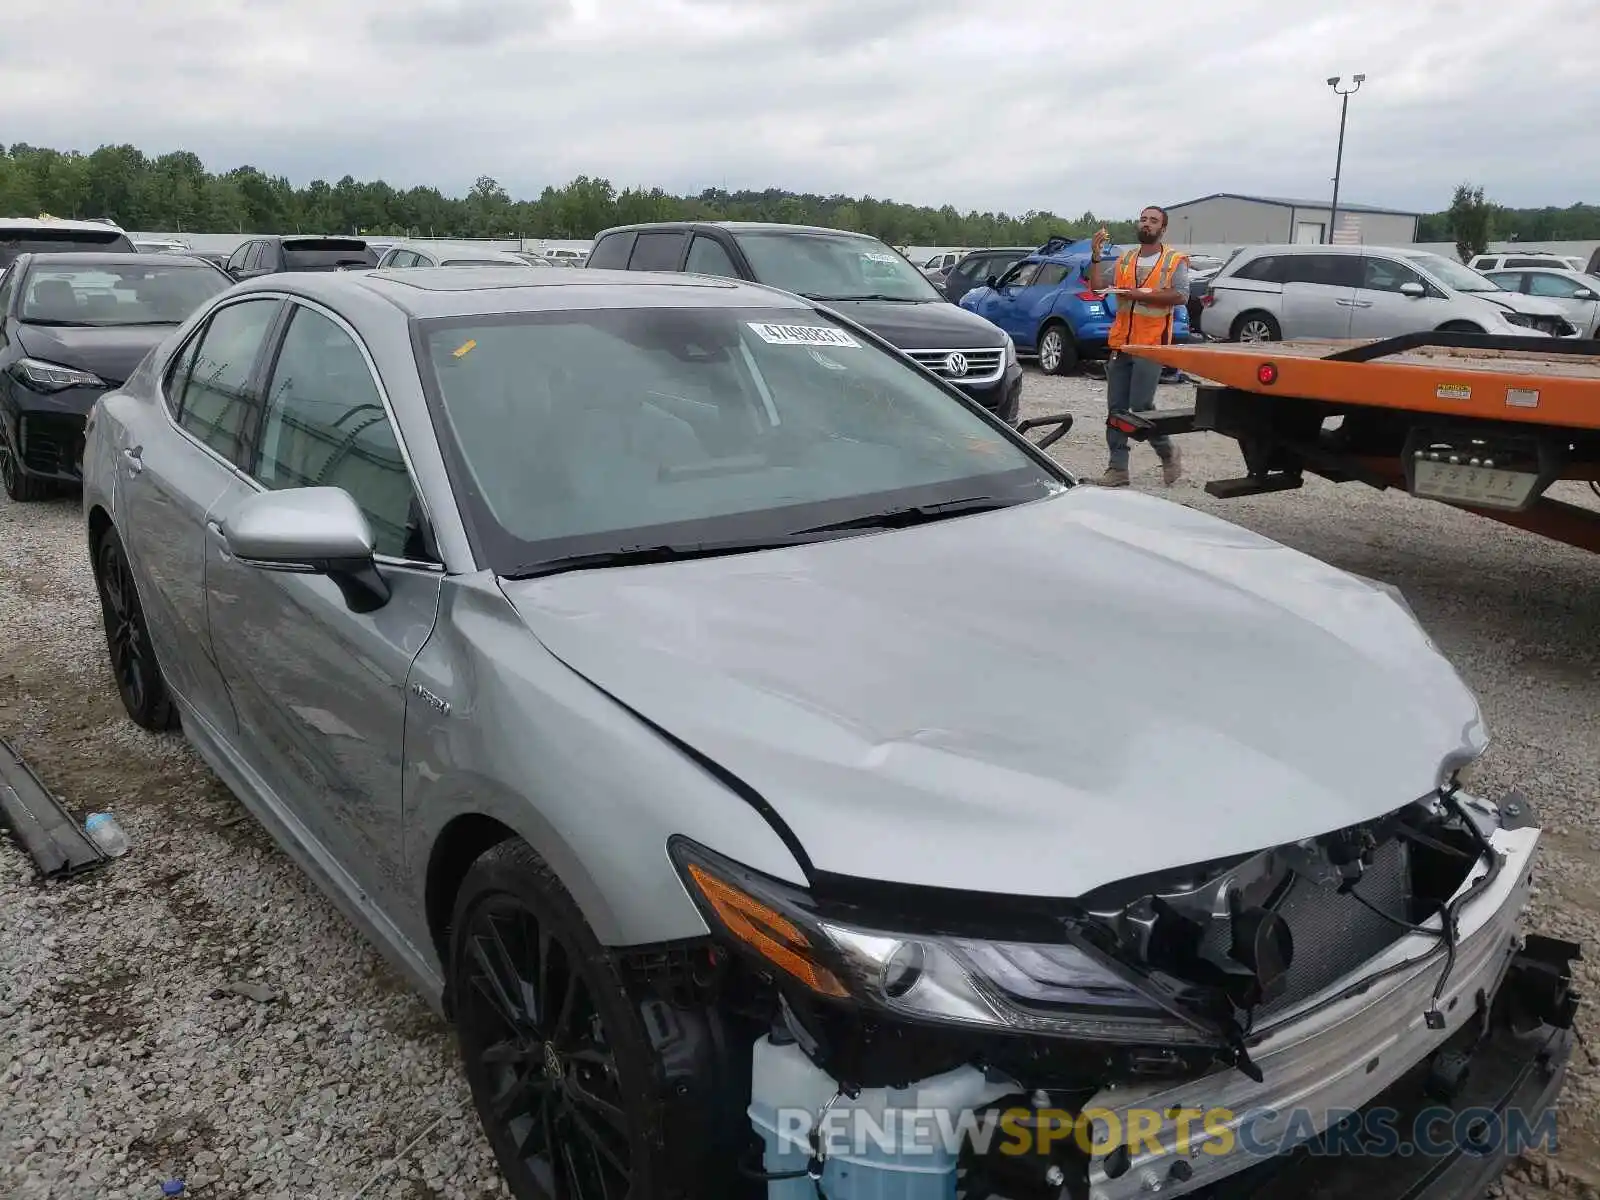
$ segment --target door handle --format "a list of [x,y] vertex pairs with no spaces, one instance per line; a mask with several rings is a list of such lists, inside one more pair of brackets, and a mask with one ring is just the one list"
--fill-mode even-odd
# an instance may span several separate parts
[[122,455],[130,474],[138,474],[143,470],[142,455],[142,446],[129,448],[123,448]]

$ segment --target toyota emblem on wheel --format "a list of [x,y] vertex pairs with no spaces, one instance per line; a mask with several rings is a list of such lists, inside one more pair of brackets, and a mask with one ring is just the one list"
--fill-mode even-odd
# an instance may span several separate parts
[[946,373],[952,377],[962,377],[968,372],[968,362],[966,356],[958,351],[948,355],[945,361]]

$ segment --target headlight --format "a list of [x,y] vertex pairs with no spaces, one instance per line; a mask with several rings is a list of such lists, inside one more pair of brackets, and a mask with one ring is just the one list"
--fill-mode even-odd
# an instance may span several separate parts
[[1531,316],[1518,312],[1508,311],[1503,314],[1504,319],[1510,324],[1526,328],[1535,328],[1535,319]]
[[12,372],[34,390],[55,391],[73,387],[107,388],[107,384],[94,374],[74,368],[29,358],[21,358],[12,365]]
[[1065,941],[1048,943],[991,941],[941,934],[901,933],[819,914],[807,893],[757,874],[680,838],[671,848],[690,892],[711,927],[729,943],[821,997],[864,1004],[915,1021],[949,1023],[992,1030],[1127,1044],[1210,1045],[1214,1040],[1157,1004],[1155,1000],[1090,951]]
[[1005,343],[1005,364],[1007,368],[1018,365],[1019,361],[1014,341],[1008,333]]

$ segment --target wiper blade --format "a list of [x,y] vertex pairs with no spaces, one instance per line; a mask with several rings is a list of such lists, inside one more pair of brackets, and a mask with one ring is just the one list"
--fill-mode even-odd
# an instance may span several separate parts
[[1009,506],[1004,502],[989,496],[977,496],[943,502],[902,507],[819,525],[795,531],[797,537],[843,530],[901,528],[943,519],[954,516],[995,510]]
[[880,293],[875,293],[840,295],[828,295],[809,293],[801,293],[805,298],[822,303],[848,301],[862,301],[867,300],[906,303],[920,303],[927,302],[927,298],[897,296]]
[[30,318],[24,317],[21,322],[27,325],[43,327],[65,327],[78,328],[93,327],[92,323],[88,322],[41,318]]
[[579,570],[653,564],[714,557],[786,547],[795,544],[796,538],[750,539],[728,541],[637,546],[560,556],[526,565],[506,573],[506,578],[519,579],[536,578]]

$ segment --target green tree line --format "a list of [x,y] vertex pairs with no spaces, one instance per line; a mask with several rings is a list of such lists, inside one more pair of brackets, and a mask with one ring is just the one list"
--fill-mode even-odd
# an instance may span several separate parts
[[[193,152],[177,151],[153,157],[130,145],[106,145],[88,154],[18,144],[0,148],[0,215],[110,218],[128,230],[202,232],[309,232],[456,237],[587,238],[610,224],[667,219],[756,220],[811,224],[869,232],[896,245],[1038,245],[1053,235],[1086,236],[1103,223],[1118,241],[1134,237],[1131,219],[1104,220],[1087,211],[1075,219],[1040,210],[1017,215],[920,206],[867,197],[708,189],[696,195],[673,195],[659,188],[615,188],[608,179],[581,176],[562,187],[547,186],[536,199],[514,199],[493,177],[481,176],[463,197],[451,197],[430,186],[398,189],[383,181],[313,180],[302,188],[250,165],[213,174]],[[1494,236],[1528,241],[1600,239],[1600,206],[1580,204],[1566,208],[1506,209],[1491,205]],[[1448,210],[1423,217],[1418,240],[1449,241],[1454,236]]]

